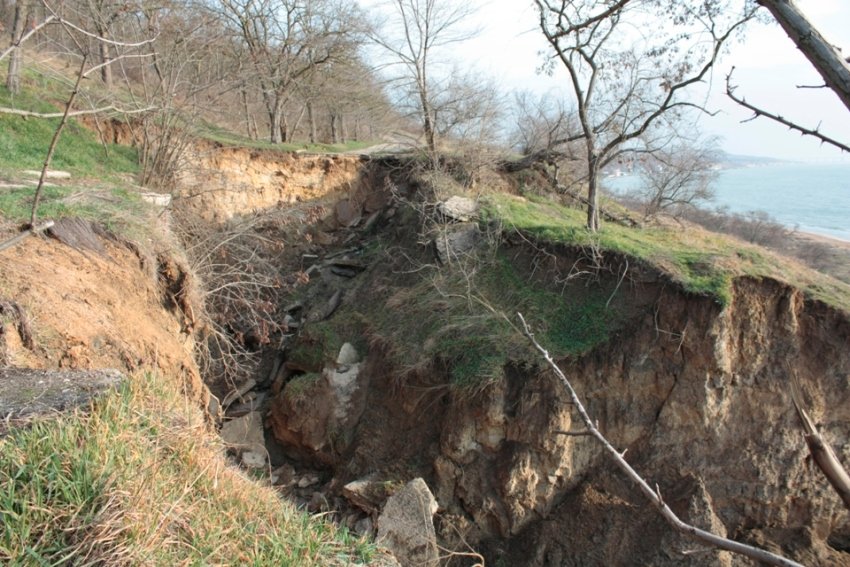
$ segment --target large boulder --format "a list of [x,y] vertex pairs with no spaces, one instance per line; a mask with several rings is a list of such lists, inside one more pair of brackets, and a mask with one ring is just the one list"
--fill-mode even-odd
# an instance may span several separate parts
[[435,239],[435,244],[438,257],[441,263],[447,264],[454,260],[459,259],[474,249],[480,240],[480,235],[478,227],[475,223],[469,222],[446,226],[442,228]]
[[259,411],[252,411],[242,416],[226,421],[223,425],[221,431],[221,437],[228,447],[240,454],[242,464],[250,468],[264,468],[266,464],[267,454],[265,443],[262,416]]
[[408,566],[439,567],[439,556],[433,519],[438,507],[437,502],[422,478],[417,478],[407,483],[404,487],[389,498],[378,520],[377,544],[389,549],[402,565]]
[[332,464],[348,445],[365,407],[365,397],[364,378],[360,371],[362,365],[359,355],[351,345],[346,343],[341,348],[335,364],[325,368],[321,373],[306,374],[293,378],[273,401],[269,417],[269,423],[275,438],[287,450],[302,458],[308,458],[319,464]]
[[439,203],[437,208],[444,218],[455,221],[464,222],[470,221],[477,216],[479,207],[475,200],[459,196],[453,196],[448,199]]

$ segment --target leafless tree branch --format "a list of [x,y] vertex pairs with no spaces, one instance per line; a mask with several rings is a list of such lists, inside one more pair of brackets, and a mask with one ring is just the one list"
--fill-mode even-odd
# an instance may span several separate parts
[[743,121],[745,122],[750,121],[762,116],[772,120],[785,126],[792,130],[798,131],[802,135],[815,137],[822,142],[833,146],[845,152],[850,152],[850,146],[836,140],[819,132],[818,128],[812,129],[806,128],[795,123],[781,116],[762,109],[748,102],[743,98],[734,94],[738,86],[731,85],[731,78],[734,71],[734,66],[726,77],[726,93],[729,98],[739,105],[750,110],[755,114],[751,117]]
[[13,51],[24,43],[33,35],[50,23],[56,20],[56,15],[50,15],[41,22],[33,27],[19,39],[11,44],[7,49],[0,53],[0,60],[2,60],[6,57]]

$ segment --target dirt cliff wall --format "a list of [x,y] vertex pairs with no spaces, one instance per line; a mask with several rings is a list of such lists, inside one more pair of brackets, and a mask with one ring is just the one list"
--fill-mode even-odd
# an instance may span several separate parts
[[43,369],[90,369],[113,368],[128,372],[149,368],[170,379],[181,379],[188,398],[204,406],[208,403],[209,393],[202,381],[194,359],[194,339],[186,316],[168,296],[169,277],[177,275],[178,264],[172,261],[166,270],[157,258],[140,256],[139,252],[116,240],[102,239],[102,253],[85,248],[77,249],[52,239],[39,237],[28,239],[18,246],[0,253],[0,299],[15,303],[19,307],[32,338],[23,341],[12,325],[0,325],[0,359],[6,365]]
[[[811,413],[844,462],[850,463],[850,359],[846,351],[850,330],[847,314],[803,297],[799,291],[776,281],[740,278],[734,282],[731,301],[725,308],[709,297],[687,294],[648,271],[620,290],[621,300],[631,304],[629,320],[607,343],[582,356],[560,362],[602,430],[686,520],[737,539],[763,545],[806,562],[837,565],[850,560],[846,510],[820,473],[810,462],[789,392],[791,375],[797,374]],[[723,553],[701,551],[697,556],[681,554],[695,545],[674,534],[613,467],[590,438],[558,435],[581,427],[558,381],[544,368],[509,364],[502,378],[474,392],[450,387],[439,363],[399,379],[400,369],[390,367],[375,344],[362,371],[367,377],[366,409],[346,450],[334,461],[337,484],[364,477],[391,478],[424,476],[441,506],[442,534],[448,544],[460,533],[495,561],[501,557],[516,565],[685,565],[750,564]]]
[[267,150],[225,147],[209,143],[198,143],[185,159],[187,166],[179,180],[175,205],[193,212],[208,220],[223,221],[235,216],[277,207],[286,207],[298,202],[317,201],[331,197],[356,193],[365,183],[364,162],[358,155],[323,155],[299,154]]

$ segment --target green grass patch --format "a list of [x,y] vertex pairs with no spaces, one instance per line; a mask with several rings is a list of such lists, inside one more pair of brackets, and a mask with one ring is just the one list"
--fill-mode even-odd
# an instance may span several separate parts
[[[37,213],[38,218],[50,218],[55,219],[68,216],[75,216],[98,222],[114,232],[124,233],[134,218],[140,220],[149,209],[136,192],[121,187],[106,185],[95,185],[87,187],[73,186],[44,186]],[[0,212],[6,219],[18,222],[29,221],[35,193],[35,186],[0,190]]]
[[[131,147],[100,143],[95,134],[71,119],[63,131],[51,164],[52,169],[67,170],[77,177],[105,179],[116,179],[137,174],[139,170],[137,150]],[[40,170],[43,165],[52,137],[59,123],[59,118],[44,119],[0,114],[0,171],[7,175],[26,169]],[[56,112],[62,110],[48,102],[36,92],[26,89],[14,98],[5,87],[0,86],[0,105],[38,112]]]
[[38,423],[0,440],[0,563],[12,566],[92,564],[166,565],[352,565],[369,563],[375,547],[317,518],[310,517],[279,498],[275,491],[262,487],[226,464],[221,440],[206,425],[199,412],[181,396],[178,383],[141,374],[117,392],[105,396],[89,414],[77,413]]
[[535,362],[538,356],[518,327],[517,312],[521,312],[534,330],[538,339],[556,356],[572,356],[584,353],[607,340],[626,320],[617,306],[608,304],[611,292],[607,283],[590,286],[579,283],[557,290],[528,276],[518,264],[503,251],[494,257],[470,262],[465,269],[445,267],[395,290],[385,303],[376,302],[362,317],[384,344],[389,345],[389,354],[395,366],[410,371],[425,369],[435,360],[442,362],[452,386],[475,388],[501,377],[506,363]]
[[486,213],[508,229],[514,228],[540,241],[579,247],[593,247],[631,257],[667,275],[687,292],[710,296],[723,305],[727,305],[732,296],[733,279],[740,276],[777,279],[805,291],[809,296],[844,310],[850,310],[850,286],[764,249],[727,236],[709,232],[692,226],[685,228],[667,227],[631,228],[607,221],[595,235],[585,228],[585,211],[563,206],[543,197],[519,198],[507,195],[491,195]]

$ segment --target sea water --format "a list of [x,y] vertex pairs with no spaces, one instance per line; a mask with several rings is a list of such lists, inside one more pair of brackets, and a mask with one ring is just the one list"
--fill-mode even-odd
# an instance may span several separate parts
[[[764,211],[780,223],[798,230],[850,241],[850,164],[812,164],[777,162],[773,163],[722,169],[714,183],[715,197],[713,201],[703,204],[703,208],[727,207],[730,212],[745,213],[752,211]],[[607,177],[602,184],[615,193],[627,191],[638,186],[640,179],[634,174],[618,177]]]

